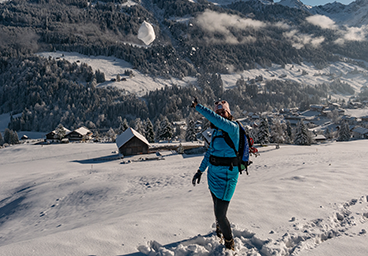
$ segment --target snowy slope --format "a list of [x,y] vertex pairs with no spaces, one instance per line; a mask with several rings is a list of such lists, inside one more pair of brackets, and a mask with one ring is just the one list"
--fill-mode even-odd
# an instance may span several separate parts
[[281,0],[281,1],[277,3],[291,8],[303,9],[302,10],[308,11],[313,7],[304,4],[299,0]]
[[300,9],[311,13],[312,14],[317,14],[326,16],[330,18],[340,25],[345,25],[351,27],[360,27],[368,25],[368,16],[366,15],[368,11],[368,1],[366,0],[355,1],[349,4],[350,5],[345,5],[337,1],[323,5],[313,6],[309,6],[304,4],[299,0],[282,0],[277,3],[287,7]]
[[[310,85],[317,85],[323,83],[331,83],[333,77],[338,78],[342,81],[348,83],[359,93],[362,86],[368,82],[368,72],[361,67],[343,62],[337,62],[324,69],[319,70],[310,63],[304,63],[300,65],[294,64],[287,64],[284,69],[279,65],[274,65],[269,68],[264,68],[260,67],[256,69],[246,70],[240,73],[221,74],[225,89],[231,88],[235,86],[236,82],[242,76],[246,79],[253,79],[257,76],[261,75],[266,79],[276,79],[291,80]],[[38,54],[45,57],[51,56],[55,58],[63,58],[71,62],[86,63],[92,67],[94,71],[98,69],[105,73],[106,82],[99,85],[104,87],[115,86],[128,92],[132,93],[136,93],[141,96],[148,92],[168,85],[176,84],[184,87],[190,83],[195,84],[197,79],[193,77],[186,77],[181,80],[174,78],[170,79],[156,78],[142,74],[138,71],[132,68],[131,64],[118,58],[101,56],[87,56],[76,53],[64,52],[44,52]],[[124,70],[129,70],[133,72],[135,76],[131,78],[127,77],[127,81],[116,82],[108,81],[119,74],[123,77]],[[348,99],[350,95],[335,95],[335,98]],[[302,75],[303,70],[307,71],[308,75]],[[278,77],[287,75],[281,79]]]
[[[105,74],[106,81],[98,86],[107,87],[112,86],[124,89],[129,93],[136,93],[141,96],[145,95],[147,92],[164,87],[166,85],[170,86],[174,83],[178,85],[186,85],[187,78],[182,80],[176,79],[169,80],[157,77],[156,78],[139,72],[138,70],[134,69],[132,65],[124,60],[113,57],[99,56],[88,56],[73,52],[64,52],[59,51],[55,52],[42,52],[37,54],[47,58],[50,56],[54,58],[58,58],[67,60],[71,62],[85,63],[92,67],[93,71],[99,70]],[[132,71],[135,76],[131,78],[123,75],[126,70]],[[111,81],[111,79],[116,79],[117,74],[120,74],[121,78],[126,78],[126,81]]]
[[[208,1],[213,3],[217,5],[227,5],[232,3],[241,1],[242,2],[246,2],[250,0],[208,0]],[[257,0],[261,3],[266,5],[274,3],[272,2],[274,1],[267,0]]]
[[316,6],[311,9],[311,13],[317,14],[321,14],[329,17],[334,20],[337,24],[350,26],[355,27],[360,27],[368,24],[368,19],[367,15],[368,7],[368,0],[363,0],[361,1],[354,1],[348,5],[344,5],[340,3],[336,2],[327,4],[323,6]]
[[[17,145],[0,150],[0,256],[35,255],[39,256],[60,255],[143,255],[141,252],[152,255],[227,255],[215,236],[213,226],[214,219],[211,200],[205,179],[194,188],[191,184],[191,179],[202,159],[202,155],[179,155],[169,152],[165,154],[165,160],[134,162],[125,165],[117,157],[115,144],[77,143],[45,146],[37,145]],[[260,148],[261,156],[253,159],[254,163],[250,168],[250,176],[242,175],[230,205],[228,216],[234,227],[235,244],[239,255],[345,255],[364,256],[368,249],[367,241],[368,217],[366,159],[368,153],[367,140],[307,146],[282,146],[277,150],[272,146]]]

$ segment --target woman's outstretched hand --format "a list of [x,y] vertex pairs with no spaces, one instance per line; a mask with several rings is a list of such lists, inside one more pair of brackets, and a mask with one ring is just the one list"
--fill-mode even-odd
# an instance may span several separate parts
[[193,98],[195,99],[192,101],[191,107],[193,108],[197,107],[195,106],[198,105],[198,101],[197,98]]

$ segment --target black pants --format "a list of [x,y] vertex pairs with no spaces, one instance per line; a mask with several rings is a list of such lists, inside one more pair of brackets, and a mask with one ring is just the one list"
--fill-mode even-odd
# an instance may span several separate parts
[[211,192],[214,204],[214,211],[216,219],[216,221],[219,225],[224,237],[227,241],[232,239],[232,235],[230,223],[227,218],[226,216],[228,208],[230,202],[219,199]]

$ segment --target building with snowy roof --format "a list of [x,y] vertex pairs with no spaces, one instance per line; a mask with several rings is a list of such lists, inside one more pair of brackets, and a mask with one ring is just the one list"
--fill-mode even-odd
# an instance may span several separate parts
[[88,129],[87,128],[82,126],[83,127],[81,127],[66,134],[65,138],[69,139],[69,141],[83,141],[92,139],[92,137],[93,133]]
[[352,129],[352,135],[354,139],[368,139],[368,129],[367,129],[363,127],[357,126]]
[[149,148],[150,144],[144,136],[135,130],[129,127],[126,131],[119,135],[116,139],[116,143],[120,153],[124,155],[128,155],[145,154],[149,152]]
[[[59,129],[61,128],[56,128],[56,129],[50,132],[45,135],[46,136],[46,140],[56,141],[60,141],[58,140],[62,139],[58,133],[58,129]],[[64,130],[64,136],[70,133],[71,131],[68,129],[64,127],[62,127]]]

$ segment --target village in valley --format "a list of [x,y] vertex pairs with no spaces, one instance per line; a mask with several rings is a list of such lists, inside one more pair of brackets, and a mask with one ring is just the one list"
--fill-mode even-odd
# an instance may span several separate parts
[[[262,146],[289,144],[309,145],[315,143],[321,143],[329,141],[368,139],[368,123],[367,106],[363,103],[349,102],[343,106],[337,103],[332,103],[325,105],[311,105],[308,110],[302,112],[297,109],[283,109],[279,111],[260,113],[244,112],[244,116],[238,119],[246,129],[257,145]],[[104,133],[82,126],[74,130],[70,130],[61,124],[52,131],[45,134],[43,138],[35,139],[30,139],[25,132],[18,142],[15,138],[15,143],[9,143],[4,139],[9,139],[8,131],[11,137],[16,132],[6,129],[1,147],[6,147],[12,144],[25,143],[49,144],[66,143],[116,143],[119,158],[132,155],[155,154],[153,156],[140,159],[160,159],[159,151],[173,150],[179,153],[204,153],[211,139],[212,129],[208,128],[205,120],[199,119],[187,124],[187,120],[169,123],[160,127],[151,127],[151,132],[144,129],[145,125],[138,125],[138,127],[121,127],[115,130],[111,128]],[[307,128],[309,137],[307,141],[298,142],[296,138],[299,129],[301,133],[300,124]],[[348,126],[348,135],[341,135],[343,125]],[[267,131],[261,131],[264,124]],[[162,135],[164,129],[166,135]]]

